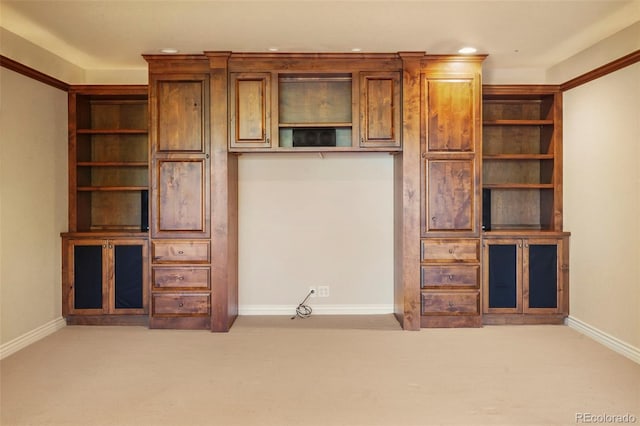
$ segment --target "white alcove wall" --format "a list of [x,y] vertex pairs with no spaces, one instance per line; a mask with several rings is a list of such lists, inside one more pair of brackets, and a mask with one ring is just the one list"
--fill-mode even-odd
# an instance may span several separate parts
[[307,303],[319,314],[376,314],[393,312],[393,156],[387,153],[278,153],[263,154],[244,154],[239,157],[239,308],[240,315],[263,314],[291,314],[308,292],[309,287],[330,286],[330,297],[315,297]]

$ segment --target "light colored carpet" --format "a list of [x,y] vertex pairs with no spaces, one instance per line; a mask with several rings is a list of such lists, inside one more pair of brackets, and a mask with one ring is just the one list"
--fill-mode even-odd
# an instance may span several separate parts
[[634,415],[640,424],[640,366],[565,326],[489,326],[478,329],[424,329],[418,332],[403,332],[391,315],[338,317],[316,316],[303,320],[284,317],[240,317],[229,333],[219,334],[202,331],[151,330],[141,327],[111,327],[69,326],[1,361],[1,425],[6,426],[38,425],[83,426],[118,425],[186,426],[215,425],[396,426],[413,425],[576,425],[576,413]]

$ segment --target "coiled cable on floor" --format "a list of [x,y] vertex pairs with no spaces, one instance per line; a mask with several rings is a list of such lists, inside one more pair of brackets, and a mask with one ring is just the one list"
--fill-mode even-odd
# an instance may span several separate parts
[[297,306],[295,315],[291,317],[292,321],[294,318],[299,317],[303,319],[310,317],[312,312],[312,308],[309,306],[305,304],[309,298],[315,291],[312,288],[307,295],[301,303]]

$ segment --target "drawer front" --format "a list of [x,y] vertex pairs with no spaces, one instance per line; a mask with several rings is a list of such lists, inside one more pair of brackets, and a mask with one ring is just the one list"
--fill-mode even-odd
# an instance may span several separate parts
[[208,316],[210,313],[210,294],[159,294],[157,293],[152,295],[152,316]]
[[209,263],[209,241],[152,241],[152,251],[153,261],[157,263],[174,262],[184,262]]
[[421,288],[434,288],[443,287],[458,288],[479,289],[480,281],[480,265],[427,265],[421,267]]
[[426,292],[422,292],[422,315],[480,315],[480,297],[479,292],[453,293]]
[[421,262],[479,262],[480,258],[480,240],[421,240]]
[[152,280],[154,289],[210,289],[210,268],[204,267],[198,268],[152,268]]

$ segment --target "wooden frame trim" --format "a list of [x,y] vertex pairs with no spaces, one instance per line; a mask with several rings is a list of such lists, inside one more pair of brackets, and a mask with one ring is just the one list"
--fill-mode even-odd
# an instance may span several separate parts
[[11,59],[3,55],[0,55],[0,66],[28,77],[40,82],[61,90],[68,92],[70,86],[69,84],[50,76]]
[[566,91],[619,70],[640,61],[640,50],[635,51],[622,57],[572,79],[560,85],[561,91]]

